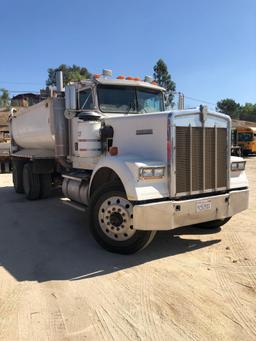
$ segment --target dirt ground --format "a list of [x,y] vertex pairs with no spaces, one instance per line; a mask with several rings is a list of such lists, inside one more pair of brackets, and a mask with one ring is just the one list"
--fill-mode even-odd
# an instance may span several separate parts
[[151,245],[140,253],[130,256],[123,256],[111,254],[101,249],[91,237],[87,228],[86,214],[69,206],[58,196],[43,201],[29,202],[22,196],[14,193],[10,175],[0,175],[0,340],[90,340],[252,340],[256,340],[256,212],[256,158],[249,158],[247,162],[247,172],[249,177],[251,193],[249,210],[234,217],[222,230],[212,233],[191,227],[178,228],[170,232],[159,233]]

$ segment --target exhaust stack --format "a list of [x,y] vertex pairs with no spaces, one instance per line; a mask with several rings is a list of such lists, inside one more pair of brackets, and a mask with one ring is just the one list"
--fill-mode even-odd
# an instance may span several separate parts
[[58,92],[62,92],[64,91],[63,80],[63,72],[61,71],[57,71],[56,74],[56,87]]

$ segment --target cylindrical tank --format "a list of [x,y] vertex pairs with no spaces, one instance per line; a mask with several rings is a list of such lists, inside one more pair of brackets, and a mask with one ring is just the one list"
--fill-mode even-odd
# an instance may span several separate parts
[[28,149],[41,149],[54,150],[55,146],[52,117],[51,116],[52,112],[51,107],[53,102],[51,98],[37,104],[27,108],[21,109],[17,114],[17,116],[12,118],[11,123],[11,133],[14,140],[17,145],[23,148]]
[[96,157],[100,155],[101,155],[101,151],[100,132],[101,123],[98,121],[81,121],[79,122],[78,123],[78,144],[79,156],[84,158],[89,157]]
[[65,178],[63,181],[62,186],[62,191],[65,196],[70,199],[83,204],[87,205],[88,201],[88,196],[87,198],[88,190],[88,183],[81,182],[74,180]]

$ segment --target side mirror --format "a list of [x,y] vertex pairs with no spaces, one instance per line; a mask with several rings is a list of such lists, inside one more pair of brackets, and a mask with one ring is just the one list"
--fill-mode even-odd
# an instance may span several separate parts
[[69,84],[71,85],[66,85],[65,90],[65,109],[70,110],[76,110],[76,88],[74,84]]

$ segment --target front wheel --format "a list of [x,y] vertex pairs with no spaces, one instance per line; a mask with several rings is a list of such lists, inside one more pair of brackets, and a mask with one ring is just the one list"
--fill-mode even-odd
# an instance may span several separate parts
[[133,224],[133,204],[128,200],[124,191],[118,184],[110,183],[111,184],[106,184],[93,194],[89,207],[90,221],[90,227],[92,234],[97,242],[104,248],[111,252],[123,254],[132,254],[146,247],[153,239],[157,231],[139,231],[134,229]]

